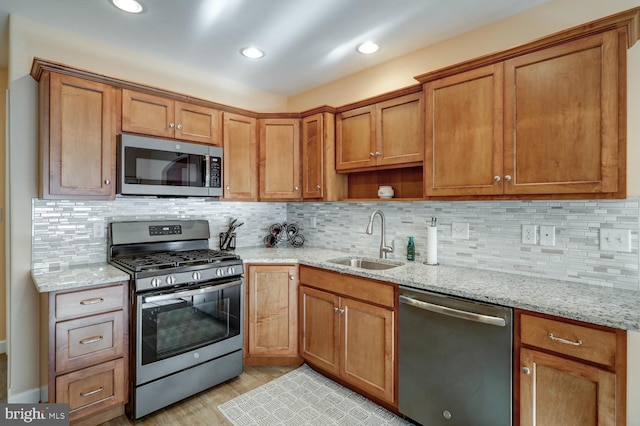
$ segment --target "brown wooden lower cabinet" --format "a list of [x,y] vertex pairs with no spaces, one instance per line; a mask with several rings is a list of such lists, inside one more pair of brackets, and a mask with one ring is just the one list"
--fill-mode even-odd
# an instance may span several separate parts
[[561,425],[566,426],[626,426],[626,331],[516,310],[516,370],[515,375],[516,403],[516,425],[527,426]]
[[128,311],[128,284],[123,282],[76,290],[68,290],[41,294],[40,326],[41,338],[41,358],[40,367],[41,381],[48,384],[48,401],[42,402],[69,404],[69,418],[72,425],[97,425],[124,414],[124,406],[128,400]]
[[340,379],[366,394],[386,403],[396,406],[396,357],[395,353],[396,321],[394,286],[376,281],[301,266],[300,273],[299,307],[300,311],[300,353],[306,362]]
[[247,266],[246,281],[244,365],[300,365],[302,361],[298,354],[297,294],[298,290],[298,270],[297,265],[285,264],[279,265],[275,264],[267,265],[253,264]]

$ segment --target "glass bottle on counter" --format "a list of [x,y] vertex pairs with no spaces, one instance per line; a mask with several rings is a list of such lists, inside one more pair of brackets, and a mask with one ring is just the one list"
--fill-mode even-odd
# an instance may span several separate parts
[[414,237],[410,236],[408,241],[407,250],[407,260],[412,261],[416,260],[415,259],[415,248]]

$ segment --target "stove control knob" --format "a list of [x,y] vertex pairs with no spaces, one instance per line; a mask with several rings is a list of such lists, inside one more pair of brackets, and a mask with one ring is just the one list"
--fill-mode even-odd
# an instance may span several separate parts
[[216,271],[216,276],[221,277],[224,275],[224,270],[222,268],[218,268]]
[[201,272],[197,271],[195,272],[193,272],[192,276],[193,280],[198,281],[200,280],[202,276]]
[[166,282],[170,285],[171,285],[175,284],[176,280],[176,278],[172,275],[168,275],[166,278]]
[[232,266],[230,266],[229,268],[228,266],[227,272],[230,276],[231,275],[235,274],[235,268]]
[[158,287],[161,283],[161,279],[156,277],[151,280],[151,286],[154,287]]

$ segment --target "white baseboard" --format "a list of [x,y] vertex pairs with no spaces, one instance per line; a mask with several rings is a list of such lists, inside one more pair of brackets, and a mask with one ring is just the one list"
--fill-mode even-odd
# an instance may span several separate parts
[[19,403],[24,404],[39,403],[41,395],[41,388],[32,389],[13,395],[9,395],[7,402],[10,403]]
[[6,340],[1,340],[0,343],[0,354],[5,353],[7,353],[7,344]]

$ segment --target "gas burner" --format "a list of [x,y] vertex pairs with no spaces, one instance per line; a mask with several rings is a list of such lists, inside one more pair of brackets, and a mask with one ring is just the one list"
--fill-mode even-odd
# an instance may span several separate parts
[[135,272],[162,270],[176,267],[201,265],[239,259],[239,256],[231,253],[207,249],[198,249],[194,250],[170,251],[124,255],[112,259],[112,262],[122,266]]

